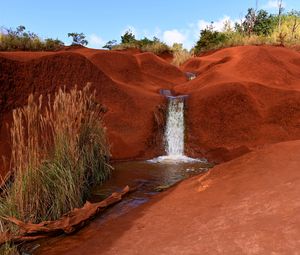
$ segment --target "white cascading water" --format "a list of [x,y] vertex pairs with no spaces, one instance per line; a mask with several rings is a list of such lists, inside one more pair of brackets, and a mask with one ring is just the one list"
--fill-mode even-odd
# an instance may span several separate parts
[[182,97],[168,97],[168,113],[165,133],[166,151],[167,155],[171,157],[179,157],[184,155],[184,98]]
[[181,96],[175,97],[167,95],[168,101],[168,111],[166,123],[165,138],[165,146],[166,156],[162,156],[148,161],[154,163],[175,163],[197,161],[201,161],[200,159],[196,159],[190,158],[184,155],[184,135],[185,131],[184,118],[184,106],[185,96]]

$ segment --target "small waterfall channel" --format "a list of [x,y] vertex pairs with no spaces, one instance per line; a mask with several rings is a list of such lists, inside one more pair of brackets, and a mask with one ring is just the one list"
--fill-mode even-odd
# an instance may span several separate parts
[[171,163],[185,162],[196,161],[201,161],[200,159],[196,159],[190,158],[184,155],[184,149],[185,127],[184,113],[185,107],[185,103],[188,96],[187,95],[173,96],[170,90],[161,90],[160,93],[166,97],[168,101],[168,110],[167,114],[166,127],[164,136],[165,142],[165,149],[166,155],[150,160],[150,162],[157,163],[163,162],[164,163],[168,162]]
[[165,134],[165,144],[166,142],[165,148],[167,155],[171,157],[179,157],[184,155],[184,131],[185,127],[184,122],[184,100],[185,96],[177,96],[179,97],[168,96],[168,111],[166,127]]
[[[185,105],[187,96],[173,96],[169,90],[162,93],[168,99],[168,109],[165,132],[165,147],[166,155],[151,160],[143,161],[133,161],[117,162],[113,164],[114,170],[110,179],[101,185],[95,187],[92,191],[93,196],[90,199],[91,202],[97,202],[109,196],[112,192],[119,191],[125,186],[136,187],[135,191],[131,193],[116,205],[109,208],[98,217],[88,227],[89,237],[97,242],[98,238],[99,228],[109,220],[113,220],[129,212],[133,209],[149,201],[156,194],[167,189],[182,180],[206,172],[213,166],[205,160],[190,158],[184,155],[184,132],[185,134],[184,113]],[[86,240],[85,231],[80,231],[75,234],[75,238],[61,236],[56,238],[56,243],[60,240],[67,238],[68,242],[63,244],[72,247],[81,247],[80,243]],[[41,247],[47,250],[51,243],[41,243]],[[40,245],[40,243],[33,243],[33,245]]]

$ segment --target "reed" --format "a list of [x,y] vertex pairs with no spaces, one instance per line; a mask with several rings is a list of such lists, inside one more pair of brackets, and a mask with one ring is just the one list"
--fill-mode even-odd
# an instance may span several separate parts
[[174,51],[173,56],[172,64],[178,67],[185,63],[188,60],[193,57],[193,54],[190,52],[184,49],[180,50]]
[[13,181],[6,186],[0,202],[0,216],[14,216],[23,221],[37,223],[44,220],[55,220],[74,208],[82,206],[88,197],[91,186],[102,182],[109,177],[111,169],[108,163],[109,155],[109,150],[102,121],[103,109],[96,101],[95,92],[92,92],[88,84],[83,90],[79,90],[75,87],[70,92],[60,89],[55,95],[53,99],[49,96],[45,99],[41,96],[35,101],[33,94],[29,96],[27,106],[13,110],[13,122],[11,128],[12,149],[11,168],[13,175]]

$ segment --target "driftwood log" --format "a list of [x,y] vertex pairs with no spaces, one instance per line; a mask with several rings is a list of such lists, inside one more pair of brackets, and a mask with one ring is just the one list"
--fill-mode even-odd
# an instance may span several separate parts
[[76,208],[68,213],[64,215],[59,219],[54,221],[46,221],[36,224],[23,222],[13,217],[3,217],[1,218],[7,221],[13,223],[19,227],[19,235],[14,235],[8,232],[4,232],[0,233],[0,245],[1,245],[7,242],[17,242],[32,241],[43,238],[63,233],[69,234],[79,229],[85,225],[88,221],[94,217],[100,212],[109,206],[114,204],[120,201],[127,193],[131,191],[128,185],[121,192],[117,192],[113,193],[107,198],[100,202],[95,203],[91,203],[87,201],[82,208]]

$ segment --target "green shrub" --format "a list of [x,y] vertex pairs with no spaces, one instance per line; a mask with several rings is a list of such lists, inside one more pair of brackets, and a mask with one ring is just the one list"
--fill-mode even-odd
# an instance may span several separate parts
[[210,50],[242,45],[263,45],[267,44],[274,45],[282,45],[292,47],[300,44],[300,12],[294,10],[288,13],[284,14],[281,13],[280,22],[279,21],[279,15],[270,15],[267,11],[263,10],[256,11],[250,8],[247,13],[243,22],[239,23],[235,23],[234,30],[225,22],[223,32],[214,31],[213,24],[200,32],[200,38],[193,49],[194,53],[197,54]]
[[199,54],[201,52],[217,48],[221,45],[225,43],[228,39],[228,38],[224,33],[216,31],[213,30],[213,26],[212,25],[208,27],[200,32],[200,38],[197,42],[194,48],[194,50],[195,54]]
[[133,34],[131,30],[129,30],[125,32],[124,35],[121,36],[121,44],[127,44],[136,43],[135,35]]
[[151,52],[158,55],[167,52],[172,52],[169,46],[155,37],[152,40],[146,37],[140,40],[136,39],[134,34],[129,30],[130,31],[125,32],[125,34],[121,36],[121,43],[119,44],[118,45],[116,40],[112,40],[106,43],[106,45],[102,48],[106,48],[110,50],[122,50],[133,49],[137,49],[143,52]]
[[82,33],[76,33],[72,32],[74,33],[68,33],[68,37],[72,37],[72,43],[73,47],[75,45],[80,45],[84,46],[88,44],[88,42],[85,38],[87,37]]

